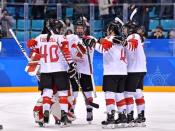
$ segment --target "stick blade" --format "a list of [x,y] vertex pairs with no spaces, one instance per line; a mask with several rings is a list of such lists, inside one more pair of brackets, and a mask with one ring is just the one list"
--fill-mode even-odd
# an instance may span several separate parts
[[99,108],[99,104],[93,103],[94,102],[89,102],[89,105],[93,107],[98,109]]

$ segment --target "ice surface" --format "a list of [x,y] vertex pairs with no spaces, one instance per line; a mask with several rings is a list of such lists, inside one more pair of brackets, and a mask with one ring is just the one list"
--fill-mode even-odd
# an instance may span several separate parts
[[64,128],[60,128],[59,126],[54,125],[54,122],[52,117],[50,123],[46,128],[42,128],[37,125],[34,121],[33,114],[32,110],[35,103],[40,96],[40,93],[0,93],[0,124],[3,124],[4,128],[3,131],[91,131],[106,130],[129,131],[137,131],[135,130],[144,131],[175,131],[175,93],[145,93],[146,107],[146,109],[147,127],[124,128],[116,129],[102,129],[101,126],[101,121],[106,119],[106,114],[104,114],[106,108],[105,107],[104,94],[102,93],[97,93],[98,97],[94,100],[95,102],[100,104],[100,108],[98,109],[94,109],[94,119],[91,125],[88,125],[86,121],[86,112],[82,94],[80,92],[77,102],[75,113],[77,117],[77,119],[73,122],[72,126]]

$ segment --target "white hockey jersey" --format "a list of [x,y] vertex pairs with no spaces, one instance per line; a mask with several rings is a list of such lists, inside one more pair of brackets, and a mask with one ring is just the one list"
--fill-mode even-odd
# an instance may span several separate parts
[[40,71],[42,73],[49,73],[61,71],[67,71],[67,68],[65,59],[62,54],[60,49],[56,42],[60,43],[64,41],[67,41],[65,37],[62,35],[57,35],[51,36],[49,42],[47,42],[47,34],[42,34],[35,38],[35,39],[37,42],[37,47],[35,48],[39,48],[39,51],[42,56],[40,60],[40,66],[41,64]]
[[[122,45],[117,45],[117,44],[112,46],[108,51],[104,51],[102,45],[102,44],[97,43],[95,47],[95,48],[98,52],[103,53],[103,63],[104,75],[127,75],[127,60],[125,55],[125,51]],[[112,42],[112,40],[114,36],[109,36],[104,39],[106,39],[111,42]]]
[[[143,43],[141,41],[141,37],[137,34],[132,34],[128,36],[127,39],[128,45],[126,47],[126,51],[128,63],[127,70],[128,68],[128,72],[147,72],[146,63],[146,58],[143,47]],[[131,43],[134,43],[136,45],[136,49],[132,50],[130,47]]]
[[[81,38],[74,34],[70,34],[72,35],[67,35],[66,37],[69,43],[69,46],[71,51],[72,57],[77,64],[77,72],[80,73],[89,75],[91,74],[90,69],[88,57],[87,53],[86,46],[83,45],[82,38]],[[94,49],[87,48],[89,49],[89,52],[91,61],[92,69],[93,69],[93,59]],[[93,38],[90,36],[89,36],[89,37]],[[92,71],[93,74],[93,70]],[[81,46],[78,46],[79,45]]]

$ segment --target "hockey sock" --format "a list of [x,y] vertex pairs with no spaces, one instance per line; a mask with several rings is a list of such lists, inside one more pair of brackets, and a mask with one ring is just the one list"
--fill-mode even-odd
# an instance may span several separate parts
[[119,112],[121,113],[125,111],[126,113],[126,102],[124,97],[124,93],[116,93],[116,98],[115,96],[116,100],[116,104]]
[[47,110],[50,111],[50,108],[52,103],[51,99],[53,95],[53,90],[51,89],[44,89],[43,92],[42,96],[43,100],[43,112]]
[[143,111],[145,110],[145,102],[143,94],[141,90],[139,89],[137,89],[135,95],[134,94],[135,100],[135,101],[137,108],[137,113],[139,114]]
[[134,92],[126,92],[124,93],[125,97],[126,105],[126,109],[128,114],[132,111],[134,111],[134,101],[133,96]]
[[105,96],[106,104],[107,113],[111,114],[111,111],[114,110],[115,110],[115,93],[113,92],[107,92],[109,91],[105,92]]
[[68,91],[59,91],[59,101],[61,110],[65,110],[63,111],[68,112]]

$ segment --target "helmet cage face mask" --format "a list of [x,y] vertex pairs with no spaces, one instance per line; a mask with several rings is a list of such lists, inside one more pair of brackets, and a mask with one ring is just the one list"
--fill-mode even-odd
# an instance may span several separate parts
[[77,25],[75,31],[76,34],[80,37],[82,37],[83,36],[85,32],[85,28],[81,25]]
[[75,28],[75,34],[79,36],[80,37],[82,37],[85,33],[86,28],[85,24],[82,20],[78,20],[76,23]]

